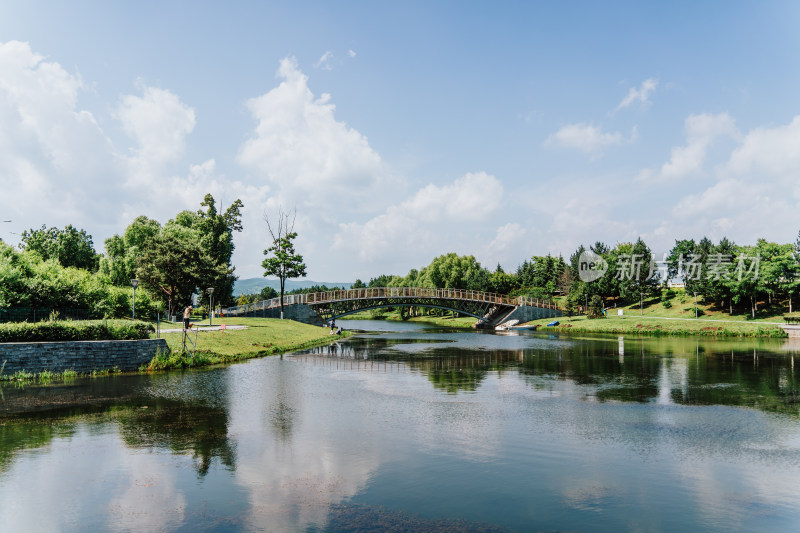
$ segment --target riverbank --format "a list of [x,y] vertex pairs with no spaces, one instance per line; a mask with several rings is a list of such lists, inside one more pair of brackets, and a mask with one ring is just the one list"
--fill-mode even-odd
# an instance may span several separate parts
[[[339,335],[331,335],[329,328],[310,325],[294,321],[268,318],[218,318],[213,321],[215,325],[238,326],[246,326],[246,329],[232,329],[209,331],[201,330],[197,332],[197,345],[193,356],[187,353],[182,353],[183,343],[183,331],[161,333],[161,337],[165,339],[172,353],[160,353],[142,370],[153,371],[231,363],[248,359],[298,350],[329,343],[334,340],[350,336],[351,332],[345,330]],[[190,338],[194,341],[195,335],[193,331]],[[167,326],[162,324],[162,330]]]
[[[686,336],[745,337],[786,338],[787,334],[779,325],[761,322],[730,321],[713,319],[689,319],[643,316],[620,316],[592,319],[582,316],[575,316],[571,318],[563,317],[556,319],[542,319],[529,322],[534,325],[541,331],[565,331],[587,333],[599,333],[629,335],[663,335]],[[555,320],[559,322],[559,326],[546,326]]]

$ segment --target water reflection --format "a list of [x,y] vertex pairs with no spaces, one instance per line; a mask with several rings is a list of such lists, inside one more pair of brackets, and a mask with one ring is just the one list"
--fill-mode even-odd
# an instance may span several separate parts
[[75,381],[53,386],[4,387],[0,407],[0,522],[1,530],[231,530],[342,531],[363,528],[395,530],[568,530],[789,529],[799,520],[796,478],[800,471],[800,435],[797,429],[799,387],[793,368],[797,350],[772,341],[616,338],[411,331],[357,337],[282,358],[274,357],[207,371]]

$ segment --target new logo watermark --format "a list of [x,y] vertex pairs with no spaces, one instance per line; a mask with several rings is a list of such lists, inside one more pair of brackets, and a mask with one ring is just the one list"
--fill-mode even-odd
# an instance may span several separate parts
[[579,255],[579,278],[586,283],[594,281],[604,276],[607,271],[609,266],[607,261],[601,256],[595,253],[590,250],[586,250]]

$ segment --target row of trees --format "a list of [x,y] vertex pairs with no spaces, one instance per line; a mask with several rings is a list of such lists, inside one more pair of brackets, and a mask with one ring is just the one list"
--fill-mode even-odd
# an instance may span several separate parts
[[406,276],[392,275],[383,275],[370,279],[368,285],[357,279],[352,288],[368,287],[418,287],[475,290],[514,295],[525,295],[542,299],[551,298],[560,291],[561,278],[567,266],[562,257],[544,256],[535,256],[521,264],[515,273],[506,273],[498,263],[494,273],[481,266],[474,256],[463,256],[453,253],[449,253],[434,258],[429,265],[419,270],[413,268]]
[[241,216],[242,201],[237,200],[223,212],[218,211],[214,197],[207,193],[198,212],[183,211],[162,226],[158,221],[142,216],[136,218],[121,235],[115,235],[105,241],[106,253],[103,257],[95,252],[91,235],[70,225],[63,229],[43,227],[22,232],[19,252],[0,241],[0,307],[41,307],[86,309],[98,316],[126,316],[130,313],[131,279],[138,279],[141,283],[137,296],[136,308],[144,312],[160,307],[171,312],[190,303],[194,294],[213,287],[216,301],[224,305],[232,303],[233,286],[236,279],[231,261],[234,248],[233,233],[242,231]]
[[[666,256],[657,257],[643,239],[611,246],[599,241],[587,248],[582,245],[565,261],[562,257],[534,256],[520,264],[515,272],[505,272],[499,264],[493,272],[485,268],[472,256],[461,256],[451,253],[437,257],[427,266],[419,270],[413,268],[406,276],[383,275],[370,279],[367,284],[357,279],[354,288],[371,286],[450,288],[489,291],[515,296],[522,295],[543,299],[561,296],[568,313],[584,306],[596,314],[609,305],[627,305],[660,296],[667,285],[684,284],[686,292],[697,296],[729,313],[746,312],[755,317],[761,303],[784,306],[790,313],[795,308],[794,301],[800,291],[800,233],[797,242],[790,244],[780,244],[760,239],[755,245],[739,246],[725,237],[716,244],[706,237],[700,240],[678,240]],[[587,263],[590,259],[595,266],[594,273]]]

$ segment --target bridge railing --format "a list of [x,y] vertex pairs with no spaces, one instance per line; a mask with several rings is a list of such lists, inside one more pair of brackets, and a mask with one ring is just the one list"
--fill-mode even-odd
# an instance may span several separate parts
[[[512,298],[508,296],[490,292],[455,289],[442,289],[411,287],[374,287],[367,288],[329,291],[303,294],[286,295],[283,299],[284,305],[303,304],[318,304],[331,303],[346,300],[396,298],[427,298],[461,300],[466,300],[503,305],[526,305],[536,307],[552,309],[561,309],[552,301],[522,297]],[[224,309],[224,314],[228,316],[236,316],[280,307],[280,298],[274,298],[240,306],[231,307]]]

